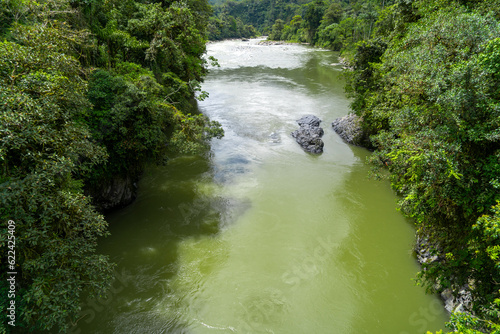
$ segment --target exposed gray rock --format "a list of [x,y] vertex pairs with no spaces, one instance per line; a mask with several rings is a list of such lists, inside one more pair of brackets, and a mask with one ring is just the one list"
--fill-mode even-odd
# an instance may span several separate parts
[[346,58],[342,57],[339,57],[339,62],[343,67],[345,69],[352,71],[354,70],[354,68],[349,62]]
[[313,115],[308,115],[304,116],[298,120],[297,119],[297,123],[301,126],[307,125],[313,127],[319,127],[321,120],[317,117]]
[[365,136],[361,126],[362,118],[354,114],[349,114],[343,117],[335,119],[332,123],[333,130],[338,133],[341,138],[349,144],[360,146],[365,146]]
[[[440,291],[440,296],[444,303],[445,309],[449,312],[471,312],[473,302],[469,285],[463,286],[459,290],[455,295],[451,289],[443,289],[436,285],[435,287],[437,291]],[[443,260],[441,253],[443,253],[440,246],[436,242],[432,242],[430,236],[417,233],[416,239],[415,252],[418,261],[421,265],[425,264],[429,264],[434,262],[438,262]]]
[[428,236],[422,235],[417,233],[415,249],[415,253],[417,258],[417,261],[421,264],[426,264],[435,262],[439,260],[439,257],[435,254],[439,253],[439,245],[431,242]]
[[321,138],[324,133],[323,129],[319,125],[322,121],[317,117],[313,115],[307,115],[296,121],[300,127],[299,129],[291,133],[291,134],[302,147],[302,148],[308,152],[318,154],[323,152],[323,148],[324,144]]
[[442,291],[440,295],[445,305],[445,309],[450,313],[455,312],[467,312],[471,310],[472,304],[472,298],[469,286],[463,286],[455,297],[451,289],[446,289]]
[[269,142],[272,143],[281,143],[281,137],[279,133],[273,132],[268,136],[269,138]]

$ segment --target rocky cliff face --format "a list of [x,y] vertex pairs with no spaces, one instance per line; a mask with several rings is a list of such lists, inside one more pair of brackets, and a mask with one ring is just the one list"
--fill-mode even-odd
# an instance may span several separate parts
[[[456,312],[466,312],[472,309],[472,297],[469,286],[463,286],[458,291],[454,291],[448,288],[447,289],[443,289],[436,285],[436,290],[440,292],[440,296],[444,303],[445,308],[449,313]],[[421,265],[443,260],[441,248],[438,243],[432,242],[430,237],[421,233],[417,233],[416,238],[415,252],[417,260]]]
[[117,175],[110,179],[106,180],[99,184],[90,187],[85,191],[87,195],[91,196],[93,198],[93,202],[95,206],[99,211],[104,212],[123,207],[132,203],[135,199],[137,195],[137,177]]

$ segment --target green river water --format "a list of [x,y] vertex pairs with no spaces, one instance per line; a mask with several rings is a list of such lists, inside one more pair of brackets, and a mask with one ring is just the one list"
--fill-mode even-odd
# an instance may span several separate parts
[[[211,96],[199,104],[200,111],[222,124],[226,134],[223,139],[214,141],[207,157],[181,157],[170,160],[166,166],[148,168],[140,182],[138,198],[133,204],[109,216],[111,236],[101,241],[100,251],[117,263],[117,278],[107,299],[87,300],[82,308],[83,316],[72,333],[354,333],[414,334],[443,328],[447,316],[439,299],[425,294],[412,280],[419,268],[411,253],[414,236],[413,226],[396,211],[396,198],[388,183],[367,178],[370,167],[364,163],[369,151],[345,144],[331,128],[331,121],[349,112],[337,55],[331,52],[299,45],[258,45],[257,39],[249,42],[229,41],[208,44],[208,53],[219,60],[220,68],[213,68],[202,87]],[[305,114],[314,114],[323,120],[325,146],[323,155],[315,156],[305,153],[289,134],[298,127],[296,120]]]

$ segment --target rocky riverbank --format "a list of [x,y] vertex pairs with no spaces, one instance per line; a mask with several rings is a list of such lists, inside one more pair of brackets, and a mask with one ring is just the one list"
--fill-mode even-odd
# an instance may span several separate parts
[[366,147],[368,148],[370,144],[369,137],[368,139],[362,128],[362,118],[354,114],[349,114],[343,117],[335,119],[332,123],[332,127],[335,132],[347,143],[352,145]]
[[[442,289],[438,286],[435,287],[438,292],[444,304],[445,308],[449,313],[456,312],[469,312],[472,308],[472,296],[470,291],[470,287],[467,285],[462,287],[457,291],[454,292],[451,288]],[[414,250],[416,258],[420,265],[424,266],[425,271],[425,265],[435,262],[444,261],[444,255],[438,242],[432,241],[430,237],[422,233],[416,232],[416,242]]]
[[347,59],[348,58],[340,57],[339,58],[339,62],[343,67],[345,69],[350,71],[354,70],[353,66],[350,63]]

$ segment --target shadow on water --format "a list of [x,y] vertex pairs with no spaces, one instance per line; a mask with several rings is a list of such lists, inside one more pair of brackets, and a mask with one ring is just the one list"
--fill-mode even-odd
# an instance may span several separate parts
[[[179,246],[182,241],[188,239],[215,236],[228,224],[249,207],[249,202],[218,196],[218,185],[213,182],[216,171],[208,157],[181,157],[170,160],[166,166],[152,166],[147,169],[139,184],[139,196],[133,204],[106,216],[111,236],[100,242],[99,252],[109,256],[112,262],[117,264],[113,286],[106,298],[86,299],[82,307],[82,318],[70,333],[184,333],[187,326],[175,312],[163,312],[157,310],[158,306],[173,294],[168,283],[178,272]],[[226,174],[238,170],[245,161],[227,161],[227,166],[235,165],[233,169],[227,167]],[[173,298],[172,303],[180,302]]]
[[[416,285],[414,279],[417,272],[421,269],[412,254],[415,230],[412,222],[404,217],[396,210],[397,198],[386,180],[369,179],[365,163],[370,152],[360,147],[348,146],[359,160],[359,164],[354,165],[345,181],[342,191],[332,193],[334,202],[352,212],[353,231],[347,241],[350,245],[344,248],[339,258],[341,265],[345,266],[352,282],[353,293],[363,306],[362,310],[358,313],[351,329],[352,333],[379,333],[416,334],[443,329],[443,323],[449,320],[449,316],[445,310],[441,301],[437,296],[422,294],[422,288]],[[391,233],[396,225],[400,230],[399,234]],[[375,306],[384,305],[383,309]]]

